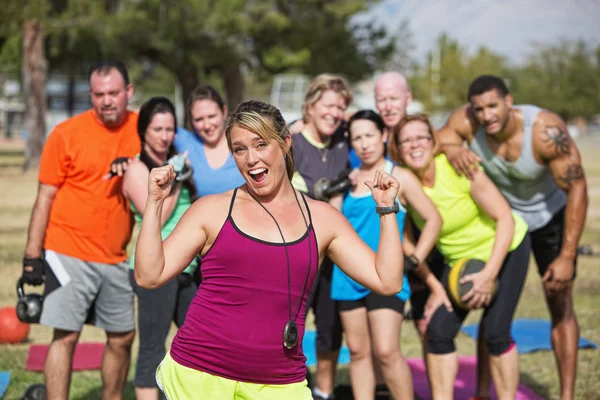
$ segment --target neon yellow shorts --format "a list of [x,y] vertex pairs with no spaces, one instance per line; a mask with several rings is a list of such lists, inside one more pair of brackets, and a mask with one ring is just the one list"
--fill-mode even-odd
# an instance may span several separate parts
[[174,361],[168,352],[157,369],[156,378],[158,385],[169,400],[205,399],[226,400],[280,400],[285,399],[296,400],[312,400],[312,395],[306,380],[298,383],[275,385],[250,383],[237,381],[224,378],[183,366]]

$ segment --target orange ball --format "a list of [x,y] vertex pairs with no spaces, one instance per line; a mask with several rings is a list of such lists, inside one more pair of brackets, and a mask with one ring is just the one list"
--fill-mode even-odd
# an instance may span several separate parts
[[15,307],[5,307],[0,310],[0,343],[21,343],[26,339],[30,329],[30,325],[20,321],[17,316]]

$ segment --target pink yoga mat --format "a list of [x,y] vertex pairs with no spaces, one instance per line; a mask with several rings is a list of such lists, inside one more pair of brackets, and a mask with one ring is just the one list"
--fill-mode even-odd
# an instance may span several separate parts
[[[100,369],[105,345],[104,343],[78,343],[75,349],[73,361],[73,371],[90,370],[96,370]],[[44,371],[44,364],[48,350],[48,345],[42,344],[30,346],[26,363],[26,369],[30,371]]]
[[[459,357],[459,368],[454,387],[454,399],[459,400],[466,400],[475,395],[476,381],[476,357],[473,356],[469,357]],[[431,400],[431,395],[428,384],[424,363],[422,359],[414,359],[407,359],[413,375],[414,392],[420,400]],[[543,400],[543,398],[537,395],[524,384],[520,384],[515,399],[518,400]],[[494,389],[492,385],[492,398],[497,399]]]

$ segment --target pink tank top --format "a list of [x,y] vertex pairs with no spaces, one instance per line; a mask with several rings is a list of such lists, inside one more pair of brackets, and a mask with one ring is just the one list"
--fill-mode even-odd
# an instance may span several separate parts
[[[202,259],[201,266],[203,280],[188,310],[184,324],[178,331],[172,343],[170,353],[173,359],[181,365],[232,380],[266,384],[287,384],[304,381],[306,373],[306,359],[302,350],[302,342],[305,328],[306,304],[308,294],[313,285],[318,267],[318,250],[310,210],[307,217],[308,230],[300,239],[288,243],[290,266],[292,315],[296,310],[301,297],[301,306],[295,319],[298,327],[298,344],[291,349],[284,348],[282,339],[283,329],[288,319],[288,277],[285,247],[282,243],[270,243],[247,235],[236,226],[231,214],[237,191],[233,193],[228,216],[213,245]],[[309,269],[308,281],[302,290]]]

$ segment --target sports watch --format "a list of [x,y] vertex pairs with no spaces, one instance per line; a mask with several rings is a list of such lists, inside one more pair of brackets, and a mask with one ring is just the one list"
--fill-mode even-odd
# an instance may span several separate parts
[[395,201],[393,206],[377,207],[375,209],[376,213],[380,214],[381,215],[392,213],[392,212],[396,214],[398,213],[400,209],[398,201]]

